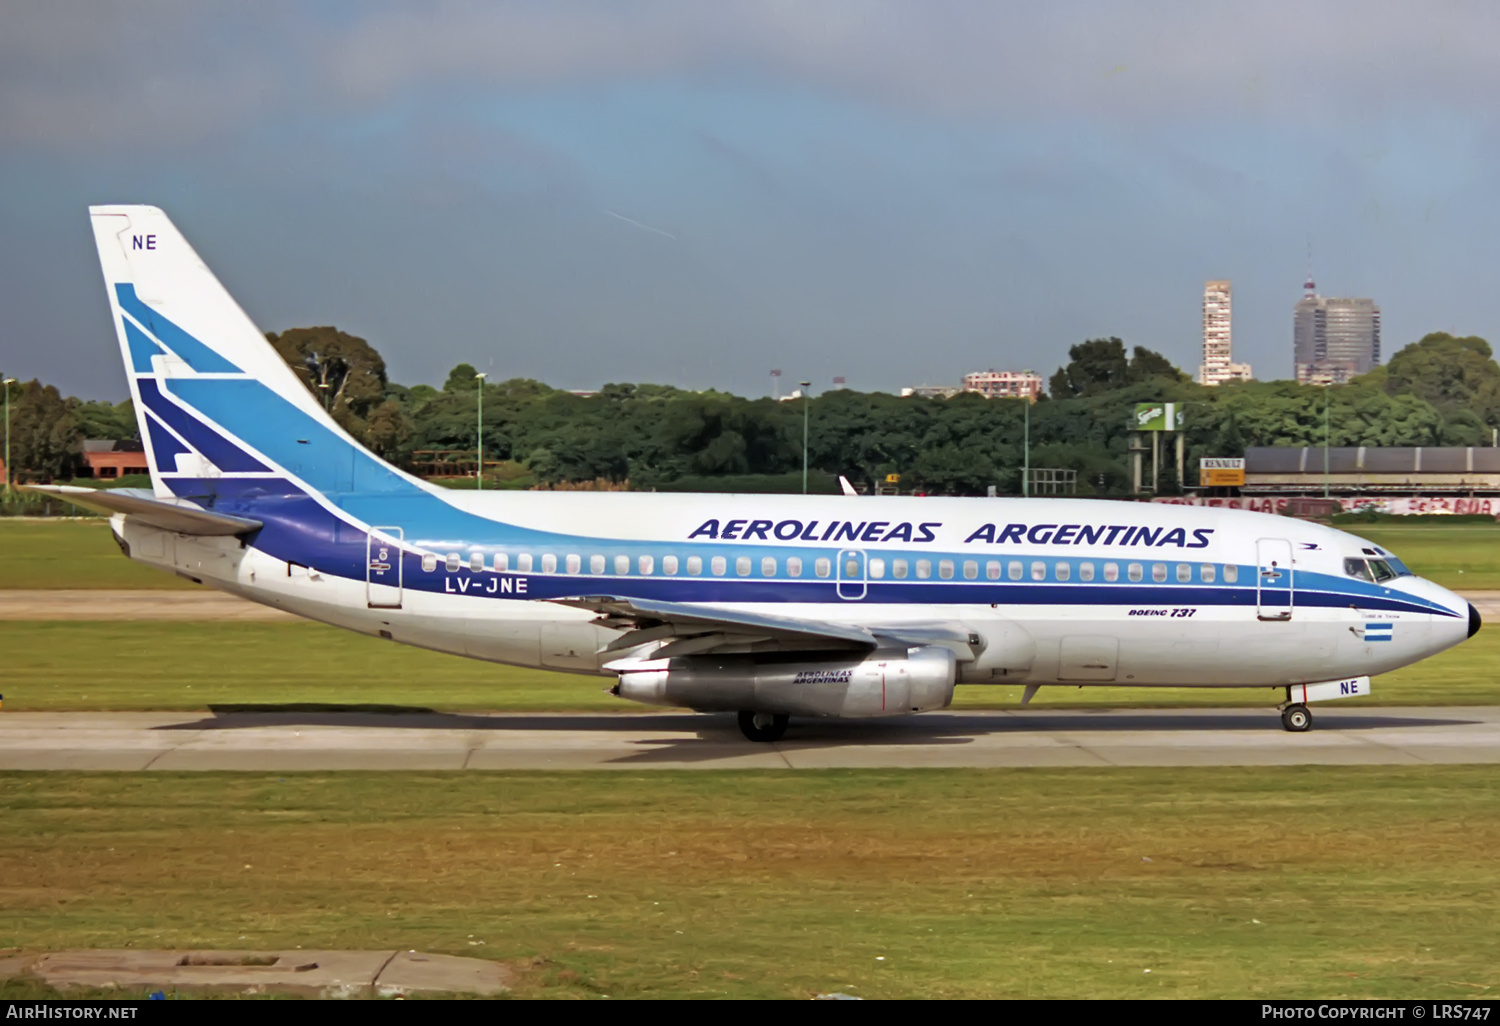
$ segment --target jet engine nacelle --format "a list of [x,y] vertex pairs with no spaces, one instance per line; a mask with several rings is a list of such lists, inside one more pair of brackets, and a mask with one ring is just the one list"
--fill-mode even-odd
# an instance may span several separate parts
[[699,711],[753,711],[788,715],[854,717],[888,716],[947,707],[952,701],[958,663],[952,650],[934,645],[907,649],[804,661],[771,661],[763,656],[702,656],[643,662],[636,667],[620,667],[620,679],[612,693],[645,704],[686,707]]

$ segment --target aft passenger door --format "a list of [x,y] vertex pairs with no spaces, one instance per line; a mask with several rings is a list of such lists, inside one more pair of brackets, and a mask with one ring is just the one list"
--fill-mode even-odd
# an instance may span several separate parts
[[402,552],[405,531],[399,527],[372,527],[366,535],[367,547],[366,569],[367,573],[367,607],[372,608],[398,609],[402,607],[403,592],[403,567]]
[[837,557],[837,593],[842,600],[862,600],[867,594],[867,563],[866,552],[859,550],[841,550]]
[[1290,541],[1282,539],[1259,539],[1256,544],[1257,554],[1257,613],[1259,619],[1274,621],[1288,620],[1292,618],[1294,598],[1292,548]]

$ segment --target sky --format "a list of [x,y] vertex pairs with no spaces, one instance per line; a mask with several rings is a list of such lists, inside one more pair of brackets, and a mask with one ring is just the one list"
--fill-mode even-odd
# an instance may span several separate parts
[[161,205],[263,331],[330,324],[368,339],[385,356],[392,381],[441,383],[456,362],[578,390],[628,380],[767,395],[772,367],[825,389],[836,375],[862,390],[954,382],[976,368],[1056,370],[1072,344],[1110,334],[1161,352],[1192,374],[1199,363],[1203,281],[1233,281],[1235,356],[1264,380],[1292,376],[1292,310],[1310,266],[1322,295],[1373,297],[1381,307],[1386,355],[1434,330],[1499,338],[1500,158],[1500,6],[1491,2],[1006,2],[1002,0],[431,0],[423,3],[5,0],[0,26],[0,371],[91,399],[127,394],[85,212],[91,202]]

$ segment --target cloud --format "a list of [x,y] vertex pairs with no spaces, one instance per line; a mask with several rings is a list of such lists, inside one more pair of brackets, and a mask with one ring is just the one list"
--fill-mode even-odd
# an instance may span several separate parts
[[320,110],[355,112],[428,90],[538,87],[670,77],[743,81],[825,90],[898,111],[968,117],[1043,118],[1074,116],[1152,120],[1215,116],[1310,120],[1432,104],[1483,112],[1500,86],[1500,5],[1482,2],[1378,3],[1359,0],[1124,4],[1087,0],[1062,5],[972,0],[575,0],[307,5],[170,0],[114,5],[90,0],[12,0],[0,7],[0,141],[60,146],[202,138]]

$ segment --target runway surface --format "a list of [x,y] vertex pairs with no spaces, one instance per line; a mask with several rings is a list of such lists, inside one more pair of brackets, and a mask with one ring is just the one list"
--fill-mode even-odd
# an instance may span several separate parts
[[1500,707],[1414,707],[1410,708],[1315,708],[1316,729],[1303,735],[1283,732],[1274,709],[942,712],[880,721],[795,721],[782,743],[753,744],[741,738],[730,716],[682,714],[518,714],[456,715],[422,712],[241,711],[218,713],[0,713],[0,770],[164,771],[431,770],[770,769],[1073,766],[1253,766],[1464,763],[1500,763]]

